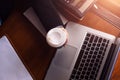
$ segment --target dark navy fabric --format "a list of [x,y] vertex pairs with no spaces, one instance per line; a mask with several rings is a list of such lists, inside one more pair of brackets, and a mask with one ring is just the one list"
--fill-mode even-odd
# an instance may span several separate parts
[[0,17],[3,21],[8,17],[14,6],[14,2],[11,0],[0,0]]
[[33,7],[37,15],[42,23],[46,30],[47,31],[48,31],[53,28],[60,25],[63,25],[62,21],[59,16],[56,10],[56,9],[50,0],[37,0],[33,3]]

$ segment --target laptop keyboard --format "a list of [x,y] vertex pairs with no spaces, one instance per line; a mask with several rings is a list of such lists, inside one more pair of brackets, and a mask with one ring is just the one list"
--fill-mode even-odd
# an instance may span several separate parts
[[90,33],[86,33],[88,34],[86,35],[85,40],[83,44],[80,52],[76,63],[73,70],[71,75],[70,80],[96,80],[97,75],[101,64],[105,54],[107,46],[108,46],[109,40],[105,39],[106,38],[99,37]]

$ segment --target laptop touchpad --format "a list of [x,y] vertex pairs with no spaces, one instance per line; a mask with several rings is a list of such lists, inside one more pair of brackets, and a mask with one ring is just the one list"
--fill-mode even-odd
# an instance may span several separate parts
[[77,50],[78,49],[69,45],[65,45],[65,46],[57,50],[54,60],[54,63],[56,67],[64,68],[69,69],[70,69],[71,65],[72,64],[75,57],[76,52]]

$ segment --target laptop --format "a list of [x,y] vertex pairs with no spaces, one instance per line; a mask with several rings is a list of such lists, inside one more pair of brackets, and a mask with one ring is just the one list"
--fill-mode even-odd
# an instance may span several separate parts
[[67,43],[62,47],[58,49],[57,50],[55,55],[52,60],[50,65],[45,76],[44,80],[110,80],[110,77],[112,73],[117,56],[119,52],[120,42],[120,38],[118,38],[110,34],[96,30],[80,24],[72,22],[68,22],[66,29],[68,31],[69,37]]

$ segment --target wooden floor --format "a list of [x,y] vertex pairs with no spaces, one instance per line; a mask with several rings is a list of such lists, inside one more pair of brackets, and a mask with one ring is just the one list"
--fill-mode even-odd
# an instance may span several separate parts
[[[31,74],[34,79],[35,80],[43,80],[43,79],[48,68],[51,60],[55,53],[55,51],[56,49],[49,47],[47,43],[46,44],[46,40],[36,28],[23,16],[21,12],[17,11],[14,11],[9,17],[7,20],[0,29],[0,36],[4,35],[8,36],[8,37],[16,51],[28,70]],[[105,32],[117,36],[120,32],[120,30],[116,28],[112,25],[104,20],[100,17],[95,14],[91,9],[85,16],[82,20],[79,21],[79,23]],[[120,0],[98,0],[97,3],[98,3],[115,14],[120,17]],[[120,56],[119,54],[117,61],[112,75],[111,80],[119,80],[120,78]]]

